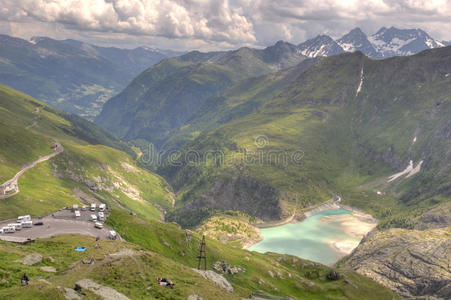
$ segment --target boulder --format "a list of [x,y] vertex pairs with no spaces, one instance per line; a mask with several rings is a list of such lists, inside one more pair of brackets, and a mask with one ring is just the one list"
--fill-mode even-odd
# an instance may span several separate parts
[[30,254],[24,257],[22,261],[22,264],[30,266],[42,262],[43,257],[39,254],[35,253],[31,254]]
[[205,271],[201,270],[193,269],[194,271],[204,277],[204,278],[209,280],[213,282],[221,288],[225,289],[228,292],[233,292],[233,286],[221,275],[210,270]]

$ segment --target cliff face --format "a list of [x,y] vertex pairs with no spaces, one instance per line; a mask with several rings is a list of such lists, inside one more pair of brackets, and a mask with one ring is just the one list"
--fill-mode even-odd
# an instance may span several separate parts
[[418,218],[417,228],[428,228],[424,230],[393,229],[376,232],[365,238],[351,256],[343,260],[340,264],[350,268],[390,288],[404,297],[417,299],[426,296],[431,296],[435,299],[449,299],[451,292],[451,271],[450,267],[451,251],[451,229],[448,212],[451,205],[448,203],[430,210]]

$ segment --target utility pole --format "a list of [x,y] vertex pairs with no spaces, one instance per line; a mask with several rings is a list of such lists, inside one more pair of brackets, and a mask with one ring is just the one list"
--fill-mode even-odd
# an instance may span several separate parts
[[198,270],[202,269],[201,268],[201,263],[203,259],[204,263],[204,270],[207,270],[206,253],[206,246],[205,239],[205,235],[204,233],[200,247],[200,249],[199,256],[197,256],[198,260]]

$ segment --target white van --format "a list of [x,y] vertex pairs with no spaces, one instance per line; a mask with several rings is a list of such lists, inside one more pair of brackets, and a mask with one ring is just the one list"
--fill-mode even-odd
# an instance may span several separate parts
[[9,227],[14,227],[16,232],[17,231],[18,231],[22,229],[22,224],[20,223],[13,223],[6,225]]
[[7,226],[2,228],[4,234],[5,233],[13,233],[17,230],[14,229],[16,228],[12,226]]
[[23,228],[32,228],[33,224],[33,222],[31,221],[22,221],[21,224]]
[[99,222],[96,222],[95,224],[95,228],[102,229],[103,228],[103,224]]
[[116,231],[112,230],[110,231],[109,232],[109,238],[112,240],[116,240],[117,236],[117,235]]
[[102,212],[106,209],[106,205],[102,203],[102,204],[99,205],[99,211],[103,211]]
[[104,221],[105,220],[104,215],[104,213],[103,212],[99,212],[98,214],[98,218],[100,221]]
[[92,221],[96,222],[97,220],[97,216],[94,214],[92,214],[91,217],[91,221]]
[[75,212],[75,216],[76,218],[81,216],[81,215],[80,211],[76,210],[75,210],[74,214]]
[[23,221],[29,221],[31,220],[31,216],[29,215],[25,215],[23,216],[19,216],[17,219],[17,223],[21,223]]
[[96,205],[97,204],[93,203],[92,202],[90,210],[93,211],[97,210],[96,209]]

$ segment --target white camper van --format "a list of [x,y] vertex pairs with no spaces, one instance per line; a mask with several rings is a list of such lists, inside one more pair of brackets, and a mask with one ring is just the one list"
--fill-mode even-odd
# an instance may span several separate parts
[[94,214],[92,214],[91,217],[91,221],[96,222],[97,220],[97,216]]
[[14,227],[16,232],[17,231],[18,231],[22,229],[22,224],[20,223],[13,223],[6,225],[9,227]]
[[104,213],[103,212],[99,212],[98,214],[98,218],[100,221],[104,221],[105,220],[104,215]]
[[2,228],[4,234],[5,233],[13,233],[17,230],[14,229],[16,228],[12,226],[7,226]]
[[29,221],[31,220],[31,216],[29,215],[25,215],[23,216],[19,216],[17,219],[17,223],[21,223],[23,221]]
[[102,203],[102,204],[99,205],[99,211],[103,212],[104,210],[105,212],[106,206],[106,205]]
[[110,231],[109,232],[109,237],[111,240],[115,240],[117,239],[117,235],[116,231],[112,230]]
[[32,228],[33,224],[34,223],[30,220],[31,221],[22,221],[21,224],[23,228]]
[[99,222],[95,222],[95,228],[102,229],[103,228],[103,224]]
[[92,203],[90,209],[91,211],[95,211],[96,209],[96,204],[94,203]]
[[81,214],[79,210],[77,210],[73,213],[75,213],[75,216],[76,218],[81,216]]

